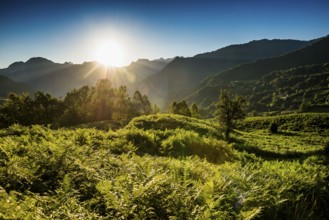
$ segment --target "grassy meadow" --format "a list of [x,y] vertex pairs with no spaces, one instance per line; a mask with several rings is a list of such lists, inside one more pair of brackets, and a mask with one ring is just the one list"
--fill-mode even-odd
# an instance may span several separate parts
[[[329,141],[328,122],[329,114],[298,114],[287,116],[246,118],[233,133],[231,143],[225,142],[217,124],[211,120],[205,120],[170,114],[156,114],[134,118],[131,122],[105,122],[58,129],[37,125],[27,127],[16,125],[0,130],[0,219],[325,219],[329,218],[329,192],[328,145]],[[279,130],[273,134],[267,129],[271,123],[276,123]]]

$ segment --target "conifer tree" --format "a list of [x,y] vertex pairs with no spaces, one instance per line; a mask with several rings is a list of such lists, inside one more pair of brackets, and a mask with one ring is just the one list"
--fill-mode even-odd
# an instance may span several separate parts
[[199,118],[200,116],[198,108],[196,104],[197,103],[192,103],[191,108],[191,116],[195,118]]

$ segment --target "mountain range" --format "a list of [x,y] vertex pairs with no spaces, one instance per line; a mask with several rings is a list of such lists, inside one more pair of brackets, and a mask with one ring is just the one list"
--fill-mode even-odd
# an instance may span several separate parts
[[202,80],[216,73],[221,72],[242,64],[252,62],[259,59],[264,59],[286,54],[292,52],[310,45],[314,41],[282,40],[265,40],[254,41],[244,44],[236,45],[232,45],[212,52],[200,54],[189,58],[183,58],[177,57],[162,70],[157,74],[150,77],[141,82],[138,87],[141,91],[149,96],[150,100],[159,104],[161,108],[166,108],[173,100],[182,99],[190,94],[198,88]]
[[249,86],[257,86],[252,84],[255,83],[265,75],[277,70],[284,70],[296,67],[329,62],[329,36],[317,40],[305,47],[296,51],[280,56],[256,61],[240,65],[225,71],[219,72],[211,76],[198,85],[198,87],[193,94],[192,94],[186,99],[190,102],[202,103],[204,106],[208,106],[218,98],[218,91],[222,88],[230,87],[238,93],[240,93],[238,88],[245,86],[248,82]]
[[[0,69],[0,75],[7,77],[17,82],[23,83],[30,86],[33,91],[44,91],[56,96],[65,96],[66,93],[74,88],[79,88],[85,85],[94,85],[99,78],[109,78],[113,84],[113,86],[130,85],[129,88],[132,88],[134,83],[136,83],[160,71],[172,59],[160,59],[151,61],[144,59],[138,60],[125,67],[119,68],[108,68],[96,62],[85,62],[82,64],[73,64],[68,62],[63,64],[55,63],[45,58],[39,57],[34,57],[25,62],[16,62],[10,65],[8,68]],[[13,90],[14,92],[18,92],[20,90]],[[5,89],[2,93],[6,93]]]
[[[288,77],[286,70],[297,68],[301,71],[302,67],[309,68],[313,65],[320,65],[329,62],[329,36],[309,41],[269,39],[256,40],[243,44],[228,46],[211,52],[201,53],[191,57],[177,57],[170,59],[164,59],[152,60],[140,59],[125,67],[117,68],[107,68],[95,62],[86,62],[82,64],[76,64],[68,63],[60,64],[41,57],[32,58],[25,62],[15,62],[8,67],[0,70],[0,97],[9,92],[36,91],[41,90],[56,96],[65,96],[66,93],[74,88],[78,88],[84,85],[94,85],[99,78],[109,78],[113,86],[126,85],[130,93],[138,90],[142,93],[147,95],[151,101],[166,110],[171,101],[185,99],[189,103],[195,102],[203,107],[211,106],[216,99],[221,88],[230,88],[236,92],[245,95],[251,100],[260,96],[259,85],[265,85],[270,82],[261,81],[263,77],[271,75],[280,78]],[[326,67],[319,72],[313,71],[312,77],[326,77]],[[264,105],[269,107],[271,103],[263,103],[261,108],[257,105],[253,105],[257,110],[264,109]],[[328,79],[323,80],[321,85],[326,83]],[[285,96],[290,96],[286,91]]]

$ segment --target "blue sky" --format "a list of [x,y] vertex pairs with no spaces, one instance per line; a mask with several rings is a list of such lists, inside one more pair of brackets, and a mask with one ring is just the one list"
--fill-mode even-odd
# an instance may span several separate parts
[[241,0],[209,1],[184,1],[180,0],[174,1],[113,1],[109,0],[105,1],[68,0],[64,1],[2,0],[0,4],[0,68],[4,68],[16,61],[25,61],[32,57],[41,56],[60,63],[66,62],[81,63],[85,61],[91,61],[95,59],[94,53],[100,43],[109,39],[119,43],[124,53],[124,63],[127,64],[139,58],[155,59],[160,57],[191,56],[203,52],[212,51],[231,44],[245,43],[249,41],[266,38],[271,39],[293,39],[308,40],[324,36],[329,34],[329,2],[325,0],[294,1]]

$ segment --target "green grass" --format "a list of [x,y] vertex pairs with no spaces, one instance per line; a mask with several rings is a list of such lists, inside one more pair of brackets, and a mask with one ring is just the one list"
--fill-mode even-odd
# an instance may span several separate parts
[[255,153],[261,156],[264,156],[276,158],[299,158],[302,156],[308,156],[312,155],[321,154],[324,148],[326,142],[329,142],[329,136],[322,136],[317,133],[300,132],[290,131],[284,131],[280,133],[276,134],[271,134],[266,130],[257,130],[248,132],[244,131],[237,131],[235,138],[238,143],[234,146],[239,149],[244,150]]
[[[285,131],[278,134],[270,134],[264,130],[250,130],[238,131],[233,135],[237,141],[233,146],[236,150],[221,140],[213,124],[202,120],[172,115],[153,115],[136,118],[125,127],[117,130],[99,130],[92,128],[62,129],[54,130],[41,126],[24,127],[16,125],[0,130],[0,219],[271,219],[327,219],[329,215],[327,207],[329,200],[328,178],[329,172],[326,157],[313,152],[323,152],[324,143],[328,141],[327,135],[318,137],[315,133]],[[250,146],[255,148],[254,152],[246,150]],[[284,155],[293,154],[293,158]]]
[[292,114],[279,116],[259,117],[248,117],[239,125],[239,129],[247,130],[262,129],[268,129],[271,123],[275,123],[279,126],[279,130],[299,131],[310,132],[326,132],[328,135],[329,125],[329,113],[302,113],[298,114]]

